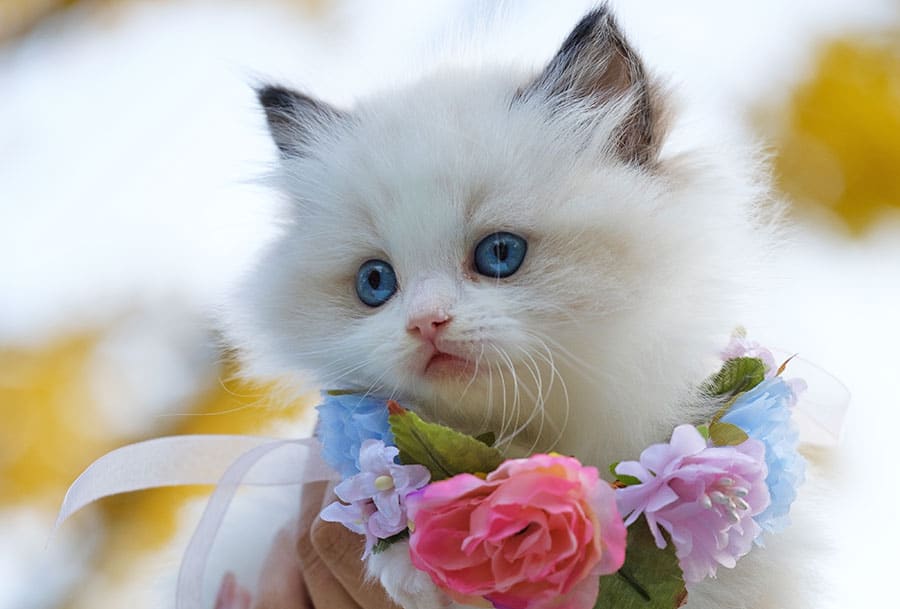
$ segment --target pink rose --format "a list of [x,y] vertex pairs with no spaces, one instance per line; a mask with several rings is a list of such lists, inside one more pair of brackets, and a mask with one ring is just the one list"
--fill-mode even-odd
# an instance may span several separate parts
[[466,473],[430,485],[406,497],[411,527],[410,552],[413,565],[429,574],[435,583],[461,601],[482,597],[501,609],[591,609],[597,599],[600,575],[616,572],[624,562],[626,533],[611,486],[600,480],[596,468],[584,466],[574,458],[540,454],[524,459],[507,460],[484,480]]

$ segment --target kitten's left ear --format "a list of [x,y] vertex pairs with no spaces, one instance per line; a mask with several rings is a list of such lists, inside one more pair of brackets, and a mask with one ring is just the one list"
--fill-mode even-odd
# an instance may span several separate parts
[[644,165],[652,163],[658,154],[661,137],[661,112],[653,85],[649,80],[640,57],[629,45],[607,6],[603,5],[587,14],[572,31],[554,58],[534,82],[522,94],[526,96],[541,95],[556,103],[574,100],[586,102],[594,108],[627,99],[630,105],[617,131],[615,151],[626,162]]
[[258,99],[265,112],[270,132],[281,153],[283,158],[303,156],[307,153],[317,134],[322,131],[334,127],[335,123],[343,117],[343,113],[322,102],[283,86],[269,85],[256,89]]

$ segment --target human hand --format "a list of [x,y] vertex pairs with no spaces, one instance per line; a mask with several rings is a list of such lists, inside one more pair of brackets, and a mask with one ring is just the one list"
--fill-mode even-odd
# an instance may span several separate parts
[[255,598],[244,588],[237,583],[233,574],[229,573],[224,576],[214,609],[398,609],[378,583],[366,580],[364,563],[361,559],[364,547],[364,539],[339,524],[324,522],[317,517],[323,506],[335,499],[330,482],[309,483],[303,488],[299,522],[279,532],[262,569]]

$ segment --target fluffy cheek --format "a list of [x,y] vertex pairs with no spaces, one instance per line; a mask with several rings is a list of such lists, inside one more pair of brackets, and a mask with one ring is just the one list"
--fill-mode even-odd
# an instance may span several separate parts
[[357,298],[355,292],[355,268],[336,264],[334,258],[337,254],[321,248],[317,255],[311,245],[286,237],[271,250],[240,296],[246,316],[235,321],[245,350],[258,360],[263,360],[268,372],[310,374],[316,383],[327,386],[348,386],[373,383],[385,370],[380,365],[390,359],[395,350],[398,322],[391,302],[377,312],[367,309]]
[[334,352],[341,354],[332,366],[325,367],[320,359],[317,363],[320,370],[332,367],[330,378],[340,380],[341,386],[354,386],[373,391],[386,391],[392,393],[400,391],[411,378],[409,364],[414,352],[410,339],[404,331],[403,317],[394,303],[390,302],[378,310],[364,311],[364,315],[352,320],[337,321],[335,334],[329,338],[334,345]]

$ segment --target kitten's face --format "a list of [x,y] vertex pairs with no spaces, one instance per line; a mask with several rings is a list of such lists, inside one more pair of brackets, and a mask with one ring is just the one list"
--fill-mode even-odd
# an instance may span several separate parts
[[247,292],[255,304],[249,329],[251,353],[288,369],[311,370],[322,387],[352,387],[407,399],[458,425],[508,431],[521,426],[542,402],[569,401],[567,386],[574,374],[613,384],[618,362],[636,363],[647,344],[673,339],[694,328],[684,307],[670,307],[672,294],[691,292],[702,299],[704,275],[683,270],[684,262],[695,257],[704,223],[672,228],[689,201],[656,166],[655,114],[641,67],[609,21],[576,30],[538,80],[506,72],[475,75],[443,74],[421,82],[399,94],[372,99],[346,115],[285,89],[269,88],[260,93],[283,158],[279,181],[295,208],[284,235],[273,247]]
[[[494,98],[483,92],[496,89],[498,73],[477,81],[454,80],[453,88],[444,90],[439,81],[422,83],[408,94],[413,103],[399,109],[393,100],[357,108],[353,122],[336,129],[337,137],[320,143],[317,155],[292,159],[290,188],[301,206],[277,257],[281,274],[268,301],[280,304],[281,330],[287,333],[297,367],[319,371],[318,381],[329,387],[351,386],[428,403],[454,404],[466,391],[473,400],[505,390],[513,396],[513,374],[522,378],[522,390],[536,391],[535,375],[547,387],[550,366],[574,347],[566,345],[588,325],[610,323],[639,289],[628,280],[645,276],[650,265],[638,245],[640,234],[648,231],[646,215],[655,195],[651,179],[571,134],[574,125],[553,117],[544,99],[510,105],[517,83],[511,80]],[[501,269],[507,277],[497,277],[497,263],[516,262],[523,251],[520,266]],[[380,305],[390,286],[392,268],[397,290]],[[372,268],[373,259],[389,265]]]

